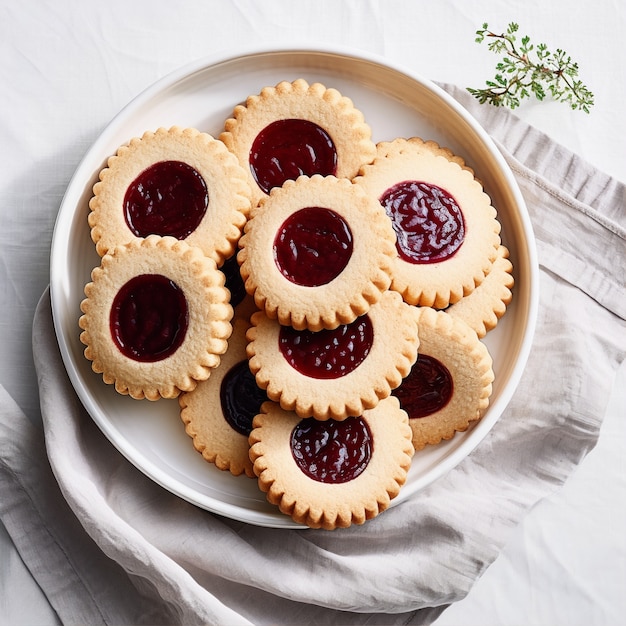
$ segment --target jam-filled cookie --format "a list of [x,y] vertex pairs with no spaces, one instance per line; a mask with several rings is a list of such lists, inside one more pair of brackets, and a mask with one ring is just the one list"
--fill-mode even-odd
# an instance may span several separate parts
[[395,254],[394,244],[395,238],[391,225],[377,200],[349,181],[331,176],[316,175],[310,178],[303,176],[276,189],[253,210],[239,243],[238,261],[247,292],[253,295],[257,306],[271,318],[297,329],[321,330],[335,328],[341,324],[349,324],[369,309],[389,287],[391,267]]
[[455,433],[467,430],[471,422],[481,419],[488,406],[494,378],[491,357],[486,347],[478,338],[476,334],[465,322],[444,312],[425,307],[419,307],[419,330],[420,346],[418,358],[409,374],[392,394],[398,398],[403,409],[408,413],[415,450],[420,450],[428,444],[436,444],[443,440],[451,439]]
[[398,386],[410,370],[417,357],[418,345],[418,312],[416,308],[405,303],[397,292],[386,291],[378,303],[372,306],[368,313],[359,317],[355,321],[332,330],[296,330],[289,326],[282,326],[261,312],[253,314],[251,327],[248,332],[250,368],[255,374],[258,385],[266,391],[270,399],[279,403],[283,409],[294,411],[301,417],[342,420],[349,416],[362,414],[364,410],[372,408]]
[[411,149],[418,153],[428,153],[437,156],[442,156],[458,165],[469,172],[474,176],[474,170],[468,166],[463,157],[455,153],[451,149],[442,146],[435,141],[428,139],[426,140],[419,137],[412,137],[409,139],[400,138],[396,140],[388,142],[381,142],[377,144],[377,158],[388,156],[396,151],[398,142],[402,143],[408,141],[411,145]]
[[295,413],[283,411],[277,403],[268,402],[263,405],[261,413],[254,418],[250,441],[250,457],[253,461],[260,489],[266,493],[268,501],[297,522],[313,528],[331,529],[364,523],[386,509],[405,483],[413,452],[406,413],[401,409],[396,398],[389,396],[372,409],[342,421],[329,420],[321,421],[310,418],[301,419]]
[[186,433],[192,438],[195,449],[200,452],[205,460],[216,465],[221,470],[229,471],[234,475],[245,474],[250,477],[255,477],[249,455],[248,437],[252,429],[252,421],[255,415],[259,413],[262,403],[268,399],[265,392],[258,387],[248,365],[245,335],[250,323],[236,313],[233,323],[233,333],[229,341],[229,346],[220,363],[208,379],[200,382],[193,391],[184,393],[178,398],[181,409],[180,415],[185,425]]
[[333,88],[327,88],[319,83],[310,84],[301,78],[291,82],[283,81],[274,87],[266,87],[257,95],[252,95],[234,109],[233,116],[226,121],[225,130],[219,137],[237,157],[248,174],[253,196],[253,204],[269,193],[272,188],[282,186],[286,180],[294,180],[301,175],[312,176],[316,174],[352,178],[363,164],[371,162],[375,154],[375,146],[371,139],[371,130],[365,122],[363,114],[356,108],[351,100]]
[[512,290],[514,283],[512,272],[513,267],[509,257],[509,250],[502,244],[498,250],[498,254],[491,270],[484,280],[474,291],[446,309],[449,314],[462,319],[477,332],[478,336],[482,338],[497,325],[500,318],[505,314],[506,310],[512,299]]
[[154,235],[116,247],[102,258],[100,266],[93,270],[91,280],[85,287],[86,298],[81,303],[82,315],[78,322],[83,331],[79,337],[86,346],[84,354],[92,363],[92,370],[101,373],[106,384],[114,384],[117,391],[137,399],[145,398],[152,400],[177,397],[181,392],[193,389],[199,381],[207,378],[226,350],[231,328],[232,309],[224,282],[224,276],[216,267],[215,262],[204,255],[200,249],[173,238]]
[[443,154],[437,154],[425,149],[422,141],[397,139],[380,146],[380,154],[372,164],[364,166],[355,182],[380,201],[393,225],[396,236],[396,257],[393,270],[392,289],[399,291],[409,304],[443,308],[469,294],[483,279],[490,270],[500,243],[500,224],[490,199],[470,171]]
[[250,210],[250,190],[245,173],[235,157],[227,150],[223,143],[193,128],[174,127],[168,129],[160,128],[155,132],[148,131],[118,149],[116,154],[109,159],[93,189],[94,194],[90,201],[89,225],[98,253],[102,256],[116,245],[153,234],[173,237],[199,247],[219,265],[236,250],[236,245]]

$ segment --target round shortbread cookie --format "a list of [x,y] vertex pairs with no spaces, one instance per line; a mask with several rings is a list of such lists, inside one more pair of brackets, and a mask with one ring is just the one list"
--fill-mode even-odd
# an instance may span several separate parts
[[417,309],[405,303],[397,292],[386,291],[378,303],[372,306],[369,312],[347,325],[341,325],[334,330],[298,331],[270,319],[262,312],[254,314],[248,334],[249,343],[247,349],[251,371],[255,374],[258,385],[266,391],[270,399],[279,403],[283,409],[296,412],[300,417],[342,420],[349,416],[361,415],[364,410],[373,408],[383,398],[387,397],[409,372],[417,357],[418,339]]
[[410,304],[443,308],[472,292],[490,270],[500,243],[500,224],[490,199],[470,171],[444,155],[425,148],[423,141],[399,139],[380,146],[380,154],[372,164],[364,166],[354,182],[380,201],[391,221],[396,235],[396,257],[394,262],[391,288],[400,292],[405,300]]
[[249,455],[248,437],[250,433],[254,416],[259,413],[262,403],[268,399],[264,391],[258,388],[254,377],[249,368],[246,353],[246,333],[250,322],[236,311],[233,323],[233,333],[229,341],[228,349],[222,357],[219,365],[207,380],[199,382],[195,389],[180,395],[179,400],[181,418],[185,425],[185,431],[192,438],[195,449],[200,452],[205,460],[216,465],[221,470],[229,471],[234,475],[245,474],[250,477],[255,477]]
[[225,130],[219,137],[236,156],[247,173],[255,204],[274,187],[281,186],[288,179],[294,180],[301,175],[312,176],[316,174],[353,178],[363,164],[372,162],[375,154],[375,146],[371,139],[371,130],[364,120],[363,114],[356,108],[351,100],[333,88],[327,88],[319,83],[308,84],[303,78],[292,82],[282,81],[274,87],[263,88],[259,94],[249,96],[244,103],[236,106],[232,117],[225,122]]
[[234,156],[227,150],[223,143],[193,128],[174,127],[168,129],[160,128],[155,132],[148,131],[118,149],[116,154],[108,159],[107,166],[101,171],[90,201],[89,223],[97,251],[101,256],[117,245],[153,234],[173,237],[199,247],[219,265],[234,252],[250,209],[250,190],[245,173]]
[[385,157],[394,154],[397,150],[397,144],[402,144],[405,142],[411,143],[411,149],[417,153],[432,154],[435,156],[442,156],[451,161],[458,164],[461,168],[466,170],[474,176],[475,174],[474,170],[468,166],[463,157],[454,153],[451,149],[442,146],[435,141],[430,139],[426,140],[419,137],[412,137],[408,139],[400,138],[386,142],[379,142],[376,147],[376,158]]
[[379,203],[349,180],[316,175],[311,178],[302,176],[277,188],[253,210],[239,243],[238,261],[247,292],[254,297],[256,305],[271,318],[300,330],[307,328],[311,330],[332,329],[342,324],[349,324],[380,300],[381,294],[389,288],[391,267],[394,257],[394,235],[391,225]]
[[204,380],[219,363],[232,330],[230,322],[233,312],[224,283],[224,275],[217,269],[214,261],[203,255],[200,249],[173,238],[153,235],[117,247],[102,257],[100,266],[92,270],[91,281],[85,287],[86,298],[81,303],[82,315],[78,322],[83,331],[79,338],[86,346],[84,353],[86,358],[92,361],[92,370],[101,374],[105,383],[114,385],[117,392],[139,399],[173,398],[194,388],[199,380]]
[[426,307],[419,307],[419,332],[420,346],[418,358],[410,373],[392,394],[399,398],[401,406],[409,414],[409,421],[413,434],[413,443],[415,450],[420,450],[428,444],[435,444],[452,438],[456,432],[465,431],[473,421],[480,419],[488,407],[494,378],[491,357],[486,347],[478,338],[475,332],[462,320],[451,316],[445,312]]
[[301,419],[294,413],[284,411],[277,403],[268,402],[263,405],[261,413],[255,417],[250,438],[250,457],[253,461],[260,489],[266,493],[268,501],[297,522],[313,528],[331,529],[364,523],[386,509],[405,483],[413,452],[406,412],[401,410],[397,399],[391,396],[381,401],[375,408],[343,421],[319,421],[312,418]]
[[480,285],[471,293],[446,309],[449,314],[462,319],[477,332],[479,338],[483,338],[487,333],[494,328],[505,313],[512,299],[512,291],[514,284],[514,279],[512,273],[513,266],[509,259],[509,250],[502,244],[498,249],[498,254],[491,270]]

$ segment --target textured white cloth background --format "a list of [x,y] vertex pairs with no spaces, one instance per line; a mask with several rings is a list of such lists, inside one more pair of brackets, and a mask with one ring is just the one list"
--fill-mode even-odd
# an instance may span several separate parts
[[[423,50],[410,37],[428,37],[433,50],[440,37],[412,29],[428,7],[431,24],[446,24],[446,11],[455,10],[466,32],[494,14],[492,8],[468,17],[464,3],[447,2],[435,9],[422,2],[346,2],[324,13],[316,2],[294,15],[286,2],[185,3],[155,11],[153,3],[110,3],[105,9],[58,1],[50,6],[27,2],[16,7],[2,2],[3,85],[14,85],[2,93],[2,140],[14,150],[3,161],[1,264],[3,314],[11,298],[11,327],[5,328],[0,403],[0,515],[23,560],[64,623],[316,623],[429,624],[446,604],[461,599],[495,558],[526,512],[540,499],[555,492],[596,442],[616,370],[626,351],[625,187],[503,111],[478,106],[461,90],[453,91],[500,144],[521,186],[535,226],[541,265],[541,306],[537,336],[526,373],[513,402],[483,444],[453,472],[416,497],[363,526],[333,533],[264,529],[222,519],[197,509],[162,490],[133,469],[106,441],[76,401],[59,361],[45,293],[35,317],[32,342],[36,369],[23,352],[30,351],[30,322],[36,306],[31,294],[43,292],[47,281],[47,248],[58,202],[72,170],[103,124],[123,103],[165,72],[227,41],[226,33],[210,28],[218,17],[251,39],[289,33],[360,46],[421,67],[413,55]],[[552,107],[555,118],[584,142],[584,119]],[[456,81],[455,71],[441,67],[431,78]],[[8,615],[17,623],[16,601],[3,596]],[[20,68],[31,80],[18,83],[9,68]],[[589,33],[601,12],[608,2],[588,16]],[[174,42],[159,40],[166,22]],[[571,19],[571,3],[563,3],[562,19]],[[44,431],[37,427],[39,394]],[[17,324],[16,310],[22,311],[25,323]],[[392,14],[402,8],[411,19]],[[470,36],[467,55],[475,54]],[[42,612],[39,624],[52,617]],[[38,37],[27,37],[31,25]]]

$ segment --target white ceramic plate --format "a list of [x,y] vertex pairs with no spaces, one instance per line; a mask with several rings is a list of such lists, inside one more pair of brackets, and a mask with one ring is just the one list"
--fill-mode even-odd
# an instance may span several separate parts
[[91,370],[79,338],[79,305],[92,268],[100,263],[91,241],[87,219],[91,189],[108,157],[131,138],[162,126],[191,126],[217,136],[236,104],[267,86],[301,77],[340,89],[363,112],[376,141],[413,136],[433,139],[462,155],[477,174],[499,212],[503,241],[510,249],[516,283],[513,303],[496,329],[485,339],[493,358],[496,377],[489,411],[475,427],[443,444],[426,449],[415,455],[407,483],[393,504],[410,497],[457,465],[481,440],[502,414],[518,383],[530,348],[537,309],[537,275],[533,236],[524,201],[510,170],[487,134],[467,112],[433,83],[374,57],[343,50],[291,50],[248,51],[232,56],[206,59],[167,76],[137,97],[114,118],[81,162],[68,187],[59,212],[52,243],[51,264],[51,293],[55,327],[64,363],[74,387],[84,406],[112,444],[142,472],[170,491],[200,507],[231,518],[259,525],[287,528],[298,526],[267,502],[253,480],[220,471],[203,460],[184,431],[176,401],[138,401],[119,395]]

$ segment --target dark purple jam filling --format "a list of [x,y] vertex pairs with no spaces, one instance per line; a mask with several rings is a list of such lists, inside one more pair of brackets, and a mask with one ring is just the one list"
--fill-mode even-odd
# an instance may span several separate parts
[[293,368],[304,375],[318,379],[332,379],[344,376],[355,370],[366,358],[372,346],[374,335],[373,326],[369,317],[365,315],[347,325],[341,325],[333,330],[323,330],[315,332],[305,330],[299,331],[287,326],[282,326],[279,335],[279,345],[282,355]]
[[301,420],[292,431],[291,444],[293,457],[302,472],[314,480],[324,483],[338,484],[353,480],[365,470],[370,460],[373,449],[373,439],[367,423],[360,417],[350,417],[342,421],[329,420],[321,421],[310,418]]
[[282,186],[286,180],[294,180],[301,175],[312,176],[317,173],[326,176],[336,174],[337,164],[337,152],[334,144],[327,132],[315,123],[301,119],[286,119],[275,121],[263,129],[254,140],[249,156],[251,171],[260,189],[267,193],[273,188]]
[[209,200],[205,179],[192,167],[180,161],[162,161],[151,165],[136,178],[127,189],[124,200],[124,212],[127,225],[137,237],[146,237],[151,234],[162,236],[171,236],[181,240],[189,236],[198,227],[205,215]]
[[402,408],[407,412],[409,418],[421,418],[432,414],[444,408],[452,398],[453,392],[453,379],[448,369],[438,360],[427,355],[419,354],[418,358],[411,371],[399,387],[392,392],[399,400]]
[[317,207],[306,207],[292,214],[279,228],[274,241],[274,259],[279,270],[290,282],[307,287],[319,286],[329,283],[343,271],[351,258],[353,247],[352,233],[348,225],[342,217],[330,209]]
[[231,305],[235,307],[244,299],[246,294],[244,282],[241,276],[238,262],[237,262],[236,253],[225,261],[220,270],[225,274],[225,285],[230,292],[231,295],[230,300]]
[[184,293],[173,281],[162,275],[145,274],[136,276],[123,285],[114,299],[110,313],[110,329],[113,340],[124,355],[131,359],[142,362],[152,362],[164,359],[174,353],[182,344],[188,328],[188,308]]
[[463,243],[465,235],[465,225],[462,212],[455,199],[445,190],[429,183],[416,181],[406,181],[397,184],[385,191],[380,201],[391,220],[396,236],[396,247],[399,255],[406,262],[417,264],[432,263],[444,261],[454,255]]
[[252,422],[254,418],[260,411],[261,404],[267,400],[266,392],[259,388],[254,377],[249,368],[248,361],[244,360],[232,367],[222,381],[220,389],[220,397],[222,412],[228,424],[237,432],[245,436],[249,435],[252,429]]

